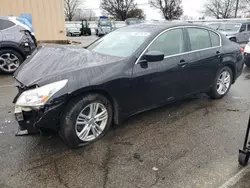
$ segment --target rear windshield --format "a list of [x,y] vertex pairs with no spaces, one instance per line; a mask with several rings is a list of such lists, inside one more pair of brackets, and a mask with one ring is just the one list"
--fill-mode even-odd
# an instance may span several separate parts
[[107,20],[101,20],[99,23],[100,26],[111,26],[111,21]]
[[11,27],[15,25],[14,23],[8,20],[6,20],[0,19],[0,30],[3,30]]

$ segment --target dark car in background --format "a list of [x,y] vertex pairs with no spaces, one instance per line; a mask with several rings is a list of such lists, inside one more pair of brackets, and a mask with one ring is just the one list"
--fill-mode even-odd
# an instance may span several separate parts
[[123,27],[101,38],[84,49],[79,47],[54,46],[42,47],[25,63],[16,72],[14,76],[17,82],[19,92],[14,100],[15,106],[15,115],[21,129],[31,132],[44,128],[48,128],[58,130],[62,138],[70,147],[75,148],[89,144],[99,139],[107,133],[113,123],[118,124],[127,117],[189,96],[198,93],[207,93],[211,98],[218,99],[224,97],[228,92],[231,86],[241,74],[244,63],[242,51],[238,44],[231,42],[223,35],[212,29],[198,25],[175,23],[148,23]]
[[27,57],[27,56],[31,55],[34,50],[36,47],[36,42],[35,38],[31,33],[29,29],[28,29],[16,20],[11,17],[0,17],[0,71],[6,73],[12,73],[16,71],[16,70],[23,62]]

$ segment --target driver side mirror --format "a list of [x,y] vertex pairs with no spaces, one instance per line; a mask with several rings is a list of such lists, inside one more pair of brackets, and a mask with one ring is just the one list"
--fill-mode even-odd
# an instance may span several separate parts
[[164,53],[163,53],[159,51],[151,51],[147,52],[144,56],[146,61],[148,62],[152,62],[163,61],[164,59]]

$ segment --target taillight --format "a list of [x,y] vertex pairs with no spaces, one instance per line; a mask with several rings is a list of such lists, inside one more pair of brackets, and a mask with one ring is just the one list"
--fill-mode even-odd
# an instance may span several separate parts
[[243,54],[244,54],[244,48],[241,47],[240,49],[240,53]]

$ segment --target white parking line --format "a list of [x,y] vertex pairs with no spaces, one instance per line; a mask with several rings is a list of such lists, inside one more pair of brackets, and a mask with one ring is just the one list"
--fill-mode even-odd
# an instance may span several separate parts
[[238,183],[241,179],[241,178],[245,176],[246,174],[250,172],[250,165],[248,165],[248,166],[239,171],[236,175],[232,177],[226,182],[221,186],[218,188],[233,188],[234,185],[235,187],[236,183]]
[[15,87],[15,85],[2,85],[4,86],[0,86],[0,88],[7,87]]

